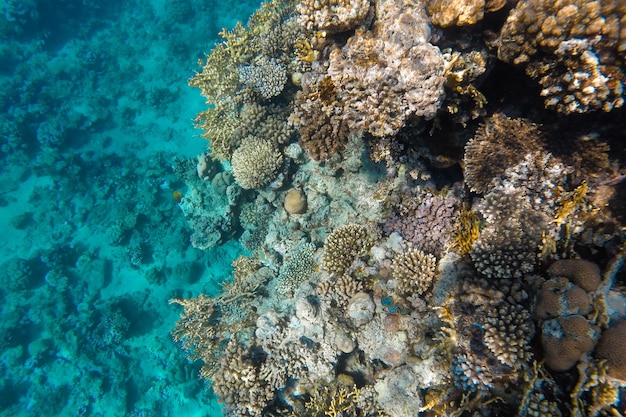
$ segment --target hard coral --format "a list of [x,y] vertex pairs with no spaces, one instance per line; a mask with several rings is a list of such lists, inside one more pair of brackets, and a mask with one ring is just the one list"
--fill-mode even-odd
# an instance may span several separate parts
[[340,275],[350,268],[353,263],[365,250],[368,245],[368,234],[366,228],[358,225],[348,225],[340,227],[332,232],[326,239],[324,247],[324,252],[322,260],[322,268],[329,272]]
[[472,25],[483,19],[485,12],[494,12],[500,9],[506,4],[506,0],[457,0],[453,1],[435,0],[428,0],[427,7],[433,24],[443,27]]
[[501,177],[507,169],[521,163],[527,154],[536,152],[543,144],[542,134],[537,125],[526,119],[518,118],[510,118],[503,114],[495,114],[479,127],[474,136],[465,147],[464,166],[465,181],[473,192],[484,193],[493,186],[494,179]]
[[541,95],[546,97],[545,106],[564,113],[585,112],[598,109],[609,111],[624,104],[624,84],[626,80],[623,61],[626,50],[626,36],[624,16],[626,12],[626,5],[623,1],[609,2],[578,0],[521,0],[511,12],[501,31],[498,57],[508,63],[527,66],[527,73],[532,77],[538,79],[543,88]]
[[542,326],[542,333],[541,342],[543,349],[545,362],[548,367],[556,371],[566,371],[573,367],[581,358],[584,355],[591,352],[595,346],[597,338],[595,330],[586,318],[580,315],[573,315],[545,321]]
[[397,283],[397,288],[399,292],[409,294],[416,292],[420,296],[430,289],[436,273],[437,262],[434,256],[415,249],[411,249],[395,257],[392,264],[393,276]]
[[301,25],[311,31],[325,31],[329,33],[335,33],[347,31],[352,29],[364,22],[369,10],[370,4],[370,0],[302,0],[296,7],[297,12],[300,14],[298,19]]
[[268,141],[250,137],[241,144],[233,153],[231,162],[235,178],[241,187],[245,189],[251,189],[260,188],[268,184],[275,179],[277,174],[283,163],[283,155]]
[[570,259],[566,260],[559,260],[552,263],[548,270],[548,274],[555,277],[565,277],[569,279],[574,283],[586,291],[591,292],[597,289],[601,281],[600,270],[597,264],[581,259]]
[[623,384],[626,384],[626,320],[622,321],[612,325],[602,333],[601,337],[595,352],[595,357],[606,359],[609,370],[608,375],[618,380]]
[[400,0],[384,0],[376,3],[377,20],[370,32],[357,31],[342,48],[331,51],[328,72],[338,90],[338,99],[342,104],[351,130],[357,132],[367,132],[379,137],[396,134],[409,117],[416,116],[430,119],[435,116],[444,95],[444,61],[438,48],[429,43],[430,29],[425,11],[421,5]]

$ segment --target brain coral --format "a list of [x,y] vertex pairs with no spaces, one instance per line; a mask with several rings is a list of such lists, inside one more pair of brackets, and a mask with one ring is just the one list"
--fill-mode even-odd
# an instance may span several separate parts
[[614,378],[621,380],[623,384],[626,383],[626,320],[613,325],[608,329],[603,332],[595,353],[597,357],[607,359],[607,363],[609,367],[609,375]]
[[248,137],[233,153],[231,163],[235,178],[238,184],[245,189],[258,189],[268,184],[275,179],[277,174],[283,163],[283,156],[269,141]]
[[592,351],[596,343],[596,333],[594,329],[586,318],[580,315],[574,315],[548,320],[543,323],[542,328],[541,342],[543,349],[545,362],[548,367],[556,371],[565,371],[571,368],[580,360],[583,355]]

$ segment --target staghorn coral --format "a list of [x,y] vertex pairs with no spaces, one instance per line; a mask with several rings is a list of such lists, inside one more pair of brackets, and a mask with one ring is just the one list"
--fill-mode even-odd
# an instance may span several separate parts
[[623,17],[626,12],[626,3],[619,1],[606,3],[599,1],[569,0],[554,1],[548,0],[521,0],[511,12],[501,31],[497,56],[505,62],[526,66],[527,74],[538,80],[543,89],[541,94],[545,99],[545,106],[566,114],[586,112],[601,109],[607,112],[624,104],[624,83],[626,79],[623,62],[626,45],[626,34]]
[[322,260],[322,268],[327,271],[339,275],[344,274],[352,265],[357,258],[363,254],[369,245],[367,231],[365,227],[357,225],[346,225],[335,230],[326,238]]
[[415,293],[421,296],[429,290],[435,277],[437,265],[436,259],[432,254],[428,254],[416,249],[410,249],[405,252],[395,257],[392,264],[393,277],[397,282],[397,288],[399,292],[408,294]]
[[363,23],[368,13],[370,6],[370,0],[358,0],[354,1],[346,0],[303,0],[298,3],[296,10],[299,14],[298,19],[299,23],[309,31],[324,31],[328,33],[335,33],[347,31],[352,29]]
[[248,137],[233,153],[231,162],[235,179],[240,186],[245,189],[257,189],[265,186],[275,179],[277,174],[283,163],[283,156],[269,141]]

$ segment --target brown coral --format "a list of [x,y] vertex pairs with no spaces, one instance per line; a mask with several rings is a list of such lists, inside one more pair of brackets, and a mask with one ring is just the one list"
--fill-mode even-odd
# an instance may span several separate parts
[[606,359],[609,368],[608,375],[621,381],[621,383],[626,383],[626,319],[613,325],[602,333],[601,337],[595,352],[595,357]]
[[545,362],[548,367],[556,371],[565,371],[570,369],[580,360],[583,355],[591,352],[595,346],[597,337],[595,330],[586,318],[580,315],[574,315],[545,321],[542,326],[542,333],[541,342],[543,349]]
[[596,290],[601,282],[600,269],[597,264],[581,259],[556,260],[548,269],[548,274],[554,277],[565,277],[569,279],[574,283],[586,291],[591,292]]
[[626,41],[625,23],[623,17],[626,13],[626,4],[622,2],[609,2],[578,0],[521,0],[511,12],[501,32],[498,57],[506,62],[525,66],[528,74],[539,81],[543,88],[541,95],[545,97],[545,106],[564,113],[585,112],[598,109],[609,111],[624,104],[624,83],[626,79],[623,63]]
[[521,163],[527,154],[534,153],[543,148],[543,139],[539,126],[526,119],[518,118],[512,118],[500,113],[492,116],[481,125],[474,136],[465,147],[464,166],[465,181],[473,192],[483,193],[492,187],[494,179],[501,177],[507,169]]
[[324,247],[324,252],[322,260],[322,268],[329,272],[342,275],[364,251],[368,245],[368,234],[365,227],[357,225],[346,225],[334,230],[326,239]]
[[415,293],[421,296],[431,288],[435,276],[437,267],[436,258],[431,254],[424,253],[422,250],[410,249],[409,250],[395,257],[392,264],[393,277],[397,282],[397,289],[402,293],[408,294]]
[[591,298],[586,291],[578,286],[573,284],[566,277],[557,277],[544,282],[538,295],[538,303],[535,312],[535,316],[540,319],[546,319],[575,314],[588,314],[591,310]]

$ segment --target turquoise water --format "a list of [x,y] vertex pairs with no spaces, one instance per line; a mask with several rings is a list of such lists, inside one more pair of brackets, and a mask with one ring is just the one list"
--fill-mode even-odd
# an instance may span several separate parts
[[185,83],[197,68],[197,59],[209,50],[220,29],[245,20],[258,7],[259,1],[233,2],[190,0],[175,1],[1,0],[0,5],[0,130],[0,293],[2,297],[0,329],[0,415],[111,416],[219,416],[216,399],[197,376],[199,364],[188,362],[169,334],[181,310],[166,303],[172,297],[191,297],[203,293],[214,294],[230,273],[230,262],[243,251],[238,244],[230,243],[205,252],[190,247],[190,231],[172,193],[185,185],[173,172],[174,159],[195,156],[207,145],[193,128],[193,117],[205,105],[201,95]]

